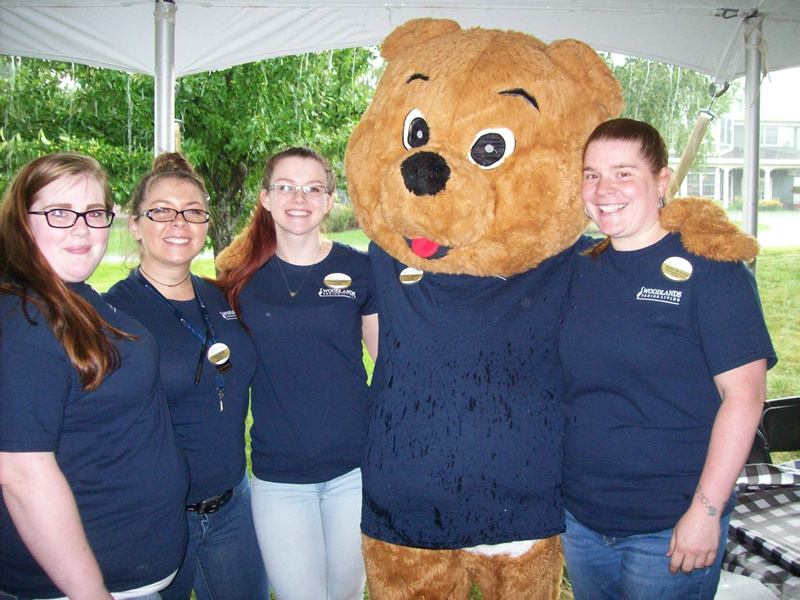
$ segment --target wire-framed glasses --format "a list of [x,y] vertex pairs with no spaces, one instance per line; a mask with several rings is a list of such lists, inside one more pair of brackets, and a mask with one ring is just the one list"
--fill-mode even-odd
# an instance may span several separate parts
[[70,228],[74,226],[79,218],[83,218],[88,227],[97,229],[101,229],[110,227],[116,214],[112,211],[103,209],[94,209],[83,212],[79,212],[68,209],[58,208],[41,211],[28,211],[28,214],[35,215],[44,215],[49,226],[53,228]]
[[174,221],[181,214],[187,223],[202,224],[209,221],[211,215],[207,211],[199,209],[188,209],[180,210],[164,207],[158,207],[141,212],[138,216],[140,217],[144,216],[155,222],[169,222]]
[[318,199],[330,191],[327,187],[320,185],[312,185],[298,186],[282,183],[281,183],[268,186],[266,190],[273,191],[280,197],[287,198],[293,197],[300,189],[306,197],[310,199]]

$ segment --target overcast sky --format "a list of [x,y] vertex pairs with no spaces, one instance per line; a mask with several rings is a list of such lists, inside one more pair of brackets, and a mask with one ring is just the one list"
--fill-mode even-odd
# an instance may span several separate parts
[[[761,90],[761,120],[789,120],[800,121],[800,68],[772,72],[762,81]],[[744,78],[739,80],[741,91],[738,109],[733,107],[731,112],[742,115],[744,110],[743,106],[744,92]]]

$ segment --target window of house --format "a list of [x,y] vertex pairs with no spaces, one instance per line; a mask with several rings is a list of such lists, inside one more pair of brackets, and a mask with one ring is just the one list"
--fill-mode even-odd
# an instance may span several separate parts
[[761,146],[784,147],[795,147],[795,128],[790,126],[764,126],[762,129]]
[[710,169],[705,173],[703,174],[702,183],[701,196],[713,198],[715,197],[716,187],[715,188],[717,173],[717,169]]
[[701,187],[701,175],[697,173],[689,173],[686,177],[686,194],[689,196],[699,196]]
[[707,197],[714,198],[716,191],[716,180],[718,172],[716,168],[710,168],[705,171],[700,173],[694,172],[688,174],[686,178],[686,194],[690,196]]
[[733,134],[733,121],[727,118],[723,118],[720,120],[719,131],[719,141],[721,146],[732,146],[734,141]]
[[774,126],[763,126],[761,132],[761,146],[776,146],[778,141],[778,127]]

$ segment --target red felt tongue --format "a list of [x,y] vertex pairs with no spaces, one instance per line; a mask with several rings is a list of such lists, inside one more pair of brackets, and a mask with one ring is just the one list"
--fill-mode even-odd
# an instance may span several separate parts
[[423,258],[427,258],[436,253],[440,246],[437,243],[425,238],[416,238],[412,240],[411,247],[412,251],[417,255]]

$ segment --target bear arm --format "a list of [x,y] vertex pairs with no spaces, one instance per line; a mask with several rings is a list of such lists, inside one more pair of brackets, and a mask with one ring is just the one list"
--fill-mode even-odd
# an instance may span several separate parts
[[730,221],[725,211],[717,204],[711,200],[702,198],[690,197],[673,199],[661,211],[660,220],[661,226],[673,233],[680,233],[684,248],[693,254],[718,261],[752,261],[759,253],[759,245],[756,238],[742,231]]
[[227,247],[216,257],[215,262],[216,267],[220,272],[229,271],[238,265],[240,261],[244,258],[244,254],[248,246],[250,229],[248,226],[238,235],[234,239],[228,247]]

